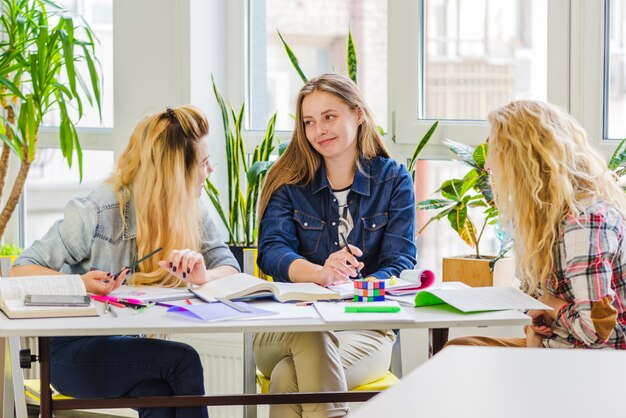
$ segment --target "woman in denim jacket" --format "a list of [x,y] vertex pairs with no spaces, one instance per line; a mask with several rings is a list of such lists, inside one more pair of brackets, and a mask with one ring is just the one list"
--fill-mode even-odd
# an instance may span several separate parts
[[[323,286],[348,282],[359,274],[384,279],[415,266],[414,225],[415,206],[412,180],[405,168],[390,158],[369,110],[355,83],[342,75],[325,74],[308,82],[301,90],[297,100],[296,125],[290,145],[268,173],[260,201],[259,251],[258,263],[263,272],[272,276],[276,281],[313,282]],[[253,344],[257,366],[263,374],[270,377],[270,392],[308,392],[343,391],[381,378],[388,370],[395,335],[391,330],[300,333],[264,333],[255,335]],[[271,405],[270,417],[332,417],[345,415],[349,408],[343,403],[323,404]],[[344,236],[354,256],[345,249]]]
[[[116,170],[106,183],[85,197],[74,199],[66,206],[63,219],[56,222],[43,238],[37,241],[15,261],[11,275],[40,275],[64,273],[80,274],[88,292],[106,294],[119,287],[127,276],[135,284],[177,287],[189,282],[197,284],[238,272],[238,264],[226,246],[221,242],[217,230],[199,201],[204,181],[213,170],[209,161],[207,137],[208,123],[204,115],[194,107],[184,106],[147,117],[138,124],[118,162]],[[187,395],[203,395],[204,391],[202,366],[198,355],[192,347],[178,342],[128,336],[98,336],[94,337],[59,337],[51,339],[51,381],[57,390],[76,398]],[[140,417],[207,417],[207,408],[139,408]],[[136,272],[124,271],[117,279],[113,276],[115,272],[158,247],[163,247],[166,260],[158,261],[153,257],[141,263]]]

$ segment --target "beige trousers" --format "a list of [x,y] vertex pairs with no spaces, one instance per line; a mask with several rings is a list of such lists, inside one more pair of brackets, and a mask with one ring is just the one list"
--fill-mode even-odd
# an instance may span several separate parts
[[[260,333],[255,335],[253,341],[254,354],[257,367],[264,375],[270,377],[270,393],[345,391],[360,385],[377,380],[384,376],[389,368],[393,343],[395,339],[394,331],[383,331],[366,330],[362,331],[274,333]],[[349,411],[346,403],[270,405],[270,418],[315,418],[342,417]]]

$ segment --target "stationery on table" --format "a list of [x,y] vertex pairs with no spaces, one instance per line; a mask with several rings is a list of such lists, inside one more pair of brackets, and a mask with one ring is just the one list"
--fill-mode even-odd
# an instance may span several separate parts
[[235,302],[229,301],[228,304],[221,302],[207,303],[188,305],[172,306],[168,308],[167,312],[182,316],[186,318],[207,321],[215,321],[241,319],[247,319],[261,316],[274,315],[274,312],[258,308],[250,304],[242,302]]
[[[399,278],[391,278],[381,279],[385,281],[385,294],[395,296],[409,294],[415,294],[420,290],[429,287],[434,283],[435,279],[434,273],[429,270],[406,270],[401,273]],[[331,286],[327,287],[339,293],[342,299],[352,299],[354,292],[354,286],[353,281],[339,285]]]
[[313,283],[295,283],[269,282],[245,273],[238,273],[215,280],[198,287],[193,287],[188,289],[199,298],[207,302],[214,302],[219,297],[232,300],[233,299],[265,297],[272,297],[280,302],[301,301],[332,300],[340,299],[340,295],[336,292]]
[[521,310],[529,309],[552,310],[552,308],[542,303],[517,289],[510,287],[469,287],[465,288],[431,289],[419,292],[415,297],[415,307],[443,305],[447,305],[465,313],[516,309]]
[[123,285],[106,296],[115,298],[120,300],[133,301],[143,304],[147,304],[150,302],[165,302],[183,300],[195,297],[187,288],[167,288],[155,286],[131,286]]
[[35,276],[9,277],[0,279],[0,309],[10,318],[34,318],[59,317],[97,316],[98,312],[94,304],[90,302],[87,306],[25,306],[24,301],[26,295],[43,295],[50,296],[55,295],[86,296],[87,292],[80,275],[50,275],[48,276]]
[[[342,233],[340,234],[345,244],[345,247],[347,251],[350,255],[354,256],[350,248],[347,240],[344,234]],[[362,280],[363,278],[359,268],[357,265],[356,270],[357,274],[355,278],[353,279],[358,280]]]
[[414,320],[409,312],[402,310],[397,302],[393,301],[387,301],[383,302],[355,302],[339,303],[317,302],[313,305],[323,320],[328,323],[343,322],[359,322],[377,320],[383,321],[406,322],[411,322]]

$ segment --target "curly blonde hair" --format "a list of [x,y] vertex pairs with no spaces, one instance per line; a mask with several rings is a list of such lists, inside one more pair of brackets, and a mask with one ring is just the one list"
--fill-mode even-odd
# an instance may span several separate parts
[[491,125],[489,140],[489,159],[494,172],[492,183],[495,199],[502,223],[510,228],[515,240],[515,247],[519,274],[525,291],[534,293],[553,274],[554,258],[554,247],[559,239],[560,225],[568,214],[577,213],[585,207],[584,200],[601,200],[613,205],[624,215],[626,214],[626,196],[618,185],[615,175],[608,169],[602,156],[589,144],[585,130],[569,114],[555,106],[538,101],[518,100],[510,103],[490,113],[488,119]]

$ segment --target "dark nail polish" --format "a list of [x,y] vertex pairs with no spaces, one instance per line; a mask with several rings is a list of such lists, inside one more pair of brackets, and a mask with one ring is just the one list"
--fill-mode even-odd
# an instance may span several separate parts
[[107,277],[111,277],[112,275],[113,274],[109,272],[108,274],[107,272]]
[[190,273],[190,268],[187,268],[187,273]]
[[177,271],[177,267],[174,266],[173,269],[174,273],[175,272]]
[[186,276],[186,274],[187,273],[183,272],[182,276],[185,280]]
[[170,269],[171,267],[172,269],[173,264],[171,261],[169,264]]

